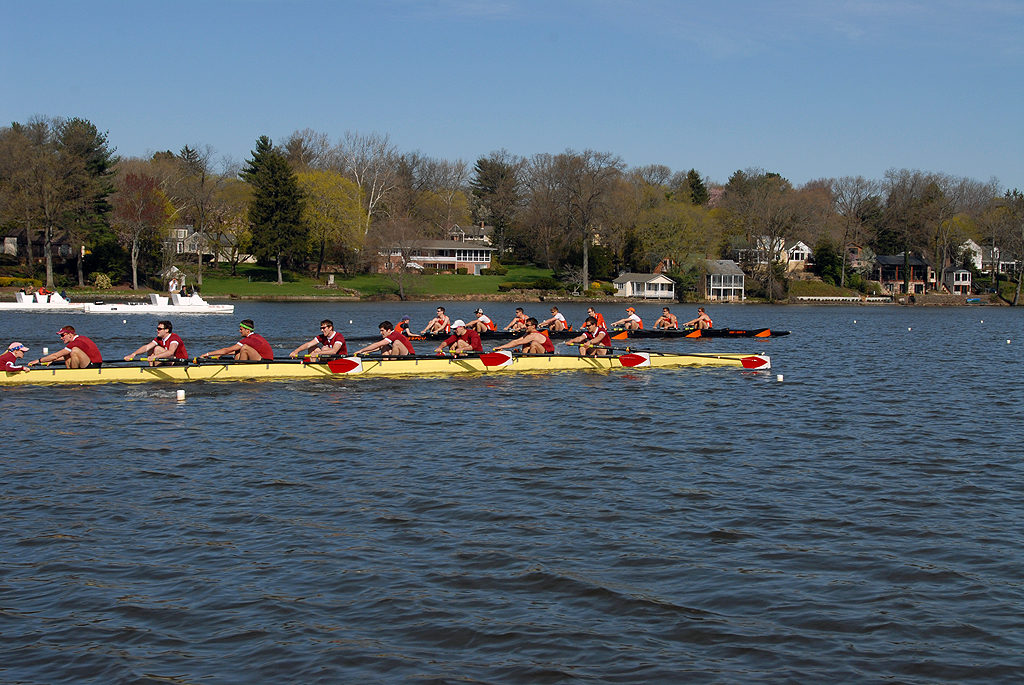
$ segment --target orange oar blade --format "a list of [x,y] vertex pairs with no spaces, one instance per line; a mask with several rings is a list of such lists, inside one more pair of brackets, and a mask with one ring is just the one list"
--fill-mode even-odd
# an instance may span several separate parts
[[756,333],[754,337],[770,337],[771,335],[771,330],[769,329],[763,329],[763,330],[757,333]]
[[686,335],[685,337],[690,338],[697,338],[701,337],[701,329],[697,329],[687,334]]
[[624,331],[611,336],[612,340],[621,340],[628,339],[628,333]]

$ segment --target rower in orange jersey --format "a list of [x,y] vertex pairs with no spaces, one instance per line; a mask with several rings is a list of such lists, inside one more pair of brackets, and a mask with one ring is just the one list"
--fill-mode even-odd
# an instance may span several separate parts
[[513,332],[525,330],[527,317],[522,307],[517,307],[515,310],[515,316],[504,328],[504,330],[514,331]]
[[684,323],[682,327],[686,328],[709,329],[713,327],[713,321],[705,312],[704,307],[698,307],[698,317]]
[[554,354],[554,346],[549,337],[544,333],[537,330],[539,324],[536,318],[530,316],[526,321],[525,335],[513,340],[493,348],[494,351],[508,349],[520,346],[522,353],[529,354]]
[[450,331],[450,320],[444,307],[437,307],[436,316],[428,322],[427,326],[420,332],[420,335],[428,334],[447,333]]
[[579,343],[579,352],[581,356],[606,356],[612,344],[611,338],[607,330],[599,325],[594,317],[588,316],[583,325],[583,334],[567,342],[567,344]]
[[602,314],[599,313],[591,306],[587,308],[587,316],[594,317],[600,327],[607,328],[605,320]]
[[663,307],[663,313],[656,321],[654,325],[654,329],[679,329],[679,323],[677,317],[671,313],[668,307]]
[[612,327],[621,326],[628,330],[643,330],[643,323],[641,318],[636,313],[634,307],[629,307],[626,309],[627,315],[625,318],[616,321],[611,324]]

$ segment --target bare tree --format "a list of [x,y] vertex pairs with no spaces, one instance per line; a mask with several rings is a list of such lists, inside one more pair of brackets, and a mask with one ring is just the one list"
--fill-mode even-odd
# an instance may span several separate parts
[[294,131],[285,142],[283,147],[285,156],[293,170],[299,172],[324,169],[329,166],[331,159],[331,148],[328,135],[308,128]]
[[374,134],[362,135],[347,131],[343,138],[332,151],[334,159],[333,166],[353,179],[362,188],[365,213],[364,235],[368,233],[374,216],[380,211],[385,200],[396,185],[396,174],[400,156],[387,135]]
[[868,180],[861,176],[854,177],[848,176],[832,180],[832,208],[841,217],[842,237],[840,248],[842,263],[840,286],[845,288],[846,266],[849,242],[861,242],[864,228],[864,219],[869,203],[876,202],[881,188],[877,181]]
[[399,217],[377,222],[367,238],[367,255],[372,263],[371,268],[379,263],[384,265],[383,273],[395,286],[400,300],[405,300],[412,285],[419,276],[419,270],[409,265],[413,261],[417,245],[423,239],[425,234],[423,225],[408,217]]

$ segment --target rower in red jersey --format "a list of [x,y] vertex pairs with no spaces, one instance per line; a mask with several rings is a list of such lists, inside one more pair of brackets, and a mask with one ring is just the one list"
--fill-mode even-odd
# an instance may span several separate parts
[[230,354],[237,360],[244,361],[274,360],[274,355],[271,347],[267,340],[254,331],[254,323],[250,318],[240,321],[239,330],[241,338],[238,342],[230,346],[202,354],[201,358],[217,357]]
[[600,326],[594,317],[588,316],[584,323],[584,329],[583,334],[567,342],[570,344],[579,343],[579,351],[581,356],[606,356],[612,343],[611,338],[606,329]]
[[456,320],[452,325],[454,333],[445,340],[435,349],[435,353],[441,353],[444,348],[448,348],[456,356],[470,352],[483,352],[482,342],[479,333],[472,329],[467,328],[467,325],[461,320]]
[[545,333],[538,330],[538,323],[537,319],[533,317],[529,317],[526,321],[526,332],[523,336],[493,348],[494,351],[514,348],[521,345],[521,352],[525,354],[553,354],[555,350],[549,336]]
[[136,355],[148,355],[150,367],[189,359],[183,340],[176,334],[172,332],[173,327],[170,321],[160,321],[157,325],[157,333],[155,338],[142,346],[132,353],[124,357],[124,361],[132,361]]
[[102,366],[103,360],[98,348],[92,340],[87,337],[76,334],[74,327],[70,326],[64,326],[58,331],[58,335],[65,344],[63,349],[27,363],[26,366],[30,366],[40,363],[47,363],[58,360],[63,359],[67,368],[98,368]]
[[320,322],[320,333],[313,339],[299,346],[290,353],[290,357],[295,358],[303,351],[310,350],[308,356],[313,357],[333,355],[334,356],[343,356],[348,354],[346,341],[342,334],[334,330],[333,322],[327,318]]
[[412,344],[407,337],[395,329],[394,325],[389,321],[383,321],[378,325],[382,340],[370,344],[355,352],[356,356],[379,350],[384,357],[394,357],[411,355],[415,354]]

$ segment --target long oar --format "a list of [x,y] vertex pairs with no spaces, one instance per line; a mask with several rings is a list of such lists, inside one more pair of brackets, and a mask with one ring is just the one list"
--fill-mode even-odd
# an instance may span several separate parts
[[[652,354],[660,356],[691,357],[696,358],[729,359],[734,360],[738,357],[734,354],[690,353],[667,352],[656,350],[639,349],[631,347],[606,347],[609,351],[618,352],[622,352],[627,355],[632,354]],[[756,369],[760,368],[769,363],[763,357],[756,355],[748,355],[738,359],[744,368]],[[572,346],[577,345],[572,343],[566,343]]]

